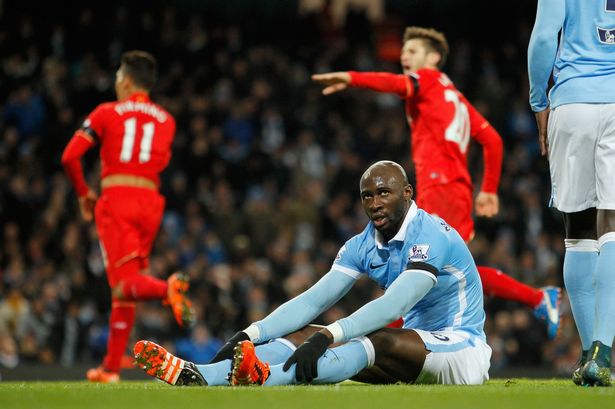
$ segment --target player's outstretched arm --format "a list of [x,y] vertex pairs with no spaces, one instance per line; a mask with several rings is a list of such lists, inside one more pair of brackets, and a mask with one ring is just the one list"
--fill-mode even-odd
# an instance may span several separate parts
[[347,318],[339,320],[309,337],[304,343],[300,345],[284,364],[283,370],[288,371],[295,363],[295,379],[300,382],[309,382],[318,377],[318,360],[332,343],[347,341],[352,338],[370,333],[383,327],[397,318],[404,315],[435,285],[437,279],[432,271],[420,270],[407,270],[399,276],[381,297],[368,303]]
[[315,82],[326,86],[321,93],[328,95],[344,90],[349,87],[366,88],[379,92],[396,94],[401,98],[409,98],[415,93],[415,87],[409,76],[382,72],[361,72],[349,71],[347,72],[336,72],[320,74],[314,74],[311,79]]
[[308,290],[283,304],[262,320],[254,323],[244,330],[238,332],[224,344],[211,361],[212,363],[232,358],[234,348],[239,341],[249,340],[257,344],[287,335],[306,326],[321,313],[333,305],[350,290],[356,279],[342,272],[338,271],[334,268]]
[[330,95],[337,92],[345,90],[351,82],[351,75],[347,72],[331,72],[333,73],[316,74],[312,75],[312,81],[322,85],[326,86],[322,91],[322,95]]
[[[437,269],[426,263],[410,263],[410,267],[399,275],[383,295],[369,302],[347,317],[330,324],[326,328],[333,336],[333,342],[345,342],[355,337],[368,334],[383,327],[408,313],[413,306],[422,299],[437,282]],[[419,267],[414,268],[415,264],[423,264]],[[422,270],[426,267],[430,270]]]

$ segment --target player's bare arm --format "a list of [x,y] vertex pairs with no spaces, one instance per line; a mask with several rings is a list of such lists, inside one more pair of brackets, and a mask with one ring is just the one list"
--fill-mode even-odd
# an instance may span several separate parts
[[316,74],[312,75],[312,81],[326,86],[322,91],[322,95],[330,95],[337,92],[345,90],[351,82],[351,75],[347,72],[334,72],[332,73]]
[[542,157],[548,155],[548,144],[547,131],[548,119],[550,111],[548,107],[547,109],[535,113],[536,123],[537,121],[538,135],[540,148]]
[[482,191],[480,191],[475,200],[475,211],[477,216],[486,217],[491,218],[498,214],[499,210],[499,199],[496,193],[489,193]]

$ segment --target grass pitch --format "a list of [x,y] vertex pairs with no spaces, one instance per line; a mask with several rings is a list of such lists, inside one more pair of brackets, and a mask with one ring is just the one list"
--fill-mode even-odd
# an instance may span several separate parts
[[307,408],[311,409],[344,408],[396,409],[401,408],[459,409],[463,408],[486,409],[575,408],[615,408],[615,388],[584,388],[575,386],[568,380],[495,379],[483,386],[446,386],[406,385],[372,386],[351,382],[327,386],[246,387],[242,388],[219,387],[173,387],[155,381],[137,382],[126,381],[115,385],[103,385],[84,382],[0,382],[0,409],[7,409],[53,409],[113,409],[117,408],[140,409],[156,409],[160,408],[177,409],[239,408],[244,409]]

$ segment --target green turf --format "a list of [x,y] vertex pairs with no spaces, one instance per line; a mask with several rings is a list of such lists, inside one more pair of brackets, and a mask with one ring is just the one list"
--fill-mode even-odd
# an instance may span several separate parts
[[225,387],[172,387],[158,382],[125,382],[115,385],[101,385],[82,382],[0,382],[0,409],[37,408],[79,409],[102,408],[155,409],[160,408],[177,409],[240,408],[244,409],[307,408],[313,409],[344,408],[395,409],[401,408],[440,409],[451,408],[494,409],[567,408],[582,409],[587,408],[606,409],[615,408],[615,388],[580,388],[565,380],[543,380],[514,379],[510,380],[493,380],[482,386],[411,386],[407,385],[371,386],[355,383],[347,383],[330,386],[306,386],[229,388]]

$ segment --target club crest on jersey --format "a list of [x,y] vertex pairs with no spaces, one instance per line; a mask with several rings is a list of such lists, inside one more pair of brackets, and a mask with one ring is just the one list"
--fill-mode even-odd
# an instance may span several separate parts
[[615,45],[615,28],[607,29],[597,27],[598,35],[599,37],[599,41],[604,44],[613,45]]
[[419,245],[414,245],[410,248],[409,253],[409,260],[411,261],[418,262],[423,261],[428,259],[428,254],[429,245],[425,244],[417,244]]

